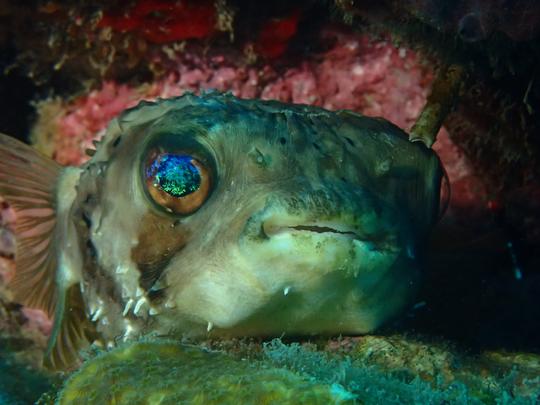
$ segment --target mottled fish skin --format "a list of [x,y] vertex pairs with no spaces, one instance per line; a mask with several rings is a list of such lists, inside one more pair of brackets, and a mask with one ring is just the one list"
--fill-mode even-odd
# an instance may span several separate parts
[[[83,168],[72,215],[79,220],[78,232],[86,248],[82,285],[88,316],[96,323],[99,334],[106,343],[147,333],[201,335],[212,329],[214,335],[253,335],[367,333],[404,307],[414,292],[418,277],[417,263],[412,253],[425,235],[436,214],[440,176],[438,158],[420,144],[409,144],[406,134],[387,122],[344,111],[332,113],[315,107],[239,99],[215,93],[199,97],[192,95],[140,105],[113,122],[91,161]],[[217,172],[211,196],[195,214],[184,217],[165,212],[148,201],[141,178],[141,163],[149,144],[155,142],[202,152]]]
[[[362,334],[373,330],[405,307],[417,289],[419,277],[418,258],[425,238],[438,214],[441,167],[437,156],[422,144],[409,142],[406,133],[383,119],[370,118],[348,111],[332,112],[316,107],[257,100],[242,100],[230,95],[211,93],[141,103],[112,121],[89,162],[79,168],[64,169],[55,185],[57,222],[54,246],[58,263],[55,294],[58,304],[43,299],[35,302],[56,312],[53,366],[64,367],[77,349],[94,340],[109,346],[121,341],[149,334],[173,336],[279,336],[283,334]],[[190,155],[212,178],[207,197],[183,216],[149,195],[146,163],[155,151]],[[30,157],[45,167],[43,158]],[[51,167],[51,177],[60,169]],[[29,279],[25,272],[19,281]]]

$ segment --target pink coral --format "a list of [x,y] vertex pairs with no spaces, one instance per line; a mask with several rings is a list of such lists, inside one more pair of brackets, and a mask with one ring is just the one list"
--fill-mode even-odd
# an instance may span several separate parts
[[82,162],[84,150],[92,147],[91,141],[97,138],[101,131],[105,128],[109,121],[125,109],[134,106],[141,99],[141,95],[134,90],[126,86],[105,82],[99,91],[93,91],[69,104],[61,117],[58,117],[58,133],[55,140],[55,159],[63,164],[78,164]]
[[370,115],[382,116],[406,129],[410,128],[424,103],[432,76],[430,71],[421,67],[417,56],[411,50],[399,49],[385,40],[375,41],[365,35],[326,30],[322,37],[336,44],[324,54],[315,56],[281,71],[270,65],[256,66],[244,66],[229,60],[225,55],[208,57],[191,54],[183,55],[168,75],[150,85],[132,87],[111,82],[105,82],[102,87],[65,104],[64,112],[56,120],[55,157],[62,164],[79,164],[85,160],[84,149],[91,147],[91,141],[99,137],[110,119],[126,108],[133,107],[138,101],[180,95],[187,91],[197,92],[203,89],[214,89],[231,92],[238,97],[272,99],[288,102],[318,105],[330,109],[350,109]]

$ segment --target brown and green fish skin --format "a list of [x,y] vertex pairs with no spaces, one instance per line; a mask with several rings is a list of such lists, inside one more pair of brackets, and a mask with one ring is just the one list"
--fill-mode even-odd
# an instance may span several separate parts
[[[77,361],[79,349],[94,341],[107,345],[149,334],[173,336],[279,336],[283,334],[360,334],[370,332],[404,308],[415,292],[419,280],[418,253],[438,213],[441,166],[436,154],[420,143],[410,143],[406,133],[383,119],[370,118],[348,111],[331,112],[315,107],[256,100],[242,100],[230,95],[211,93],[142,103],[113,120],[90,161],[79,168],[63,168],[7,136],[0,136],[0,192],[18,213],[17,274],[12,284],[18,300],[44,309],[56,319],[48,359],[49,367],[64,368]],[[205,168],[212,183],[192,212],[181,215],[150,196],[144,166],[154,150],[192,156]]]

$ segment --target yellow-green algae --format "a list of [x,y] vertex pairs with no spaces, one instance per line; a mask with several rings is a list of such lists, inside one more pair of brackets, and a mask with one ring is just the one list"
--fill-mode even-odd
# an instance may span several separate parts
[[243,361],[221,352],[211,352],[173,342],[148,341],[130,344],[100,355],[84,364],[82,368],[67,381],[57,401],[60,405],[75,404],[112,404],[147,405],[186,404],[341,404],[354,403],[354,396],[335,384],[324,384],[301,374],[256,362]]
[[[41,397],[39,405],[66,404],[188,404],[316,404],[355,403],[363,405],[442,404],[455,405],[537,405],[540,394],[539,356],[534,354],[502,353],[466,354],[446,342],[394,335],[390,336],[368,336],[328,340],[323,338],[309,342],[284,344],[279,338],[265,343],[254,340],[235,340],[198,342],[199,346],[187,346],[173,341],[146,341],[131,343],[88,360],[80,371],[74,374],[64,385],[64,389],[58,396],[51,390],[50,395]],[[202,346],[214,348],[220,351],[202,350]]]

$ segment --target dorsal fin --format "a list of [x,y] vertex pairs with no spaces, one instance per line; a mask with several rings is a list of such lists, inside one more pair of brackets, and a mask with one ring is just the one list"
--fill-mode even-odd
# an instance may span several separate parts
[[68,368],[76,363],[79,358],[78,351],[90,342],[92,324],[86,319],[82,297],[78,283],[73,281],[66,285],[59,285],[57,272],[59,271],[58,245],[66,236],[67,228],[61,226],[57,216],[58,205],[56,200],[57,188],[62,188],[62,196],[68,199],[68,194],[73,193],[73,184],[61,186],[69,182],[63,181],[70,169],[65,170],[52,160],[40,154],[32,148],[6,135],[0,134],[0,194],[14,210],[16,215],[15,234],[17,242],[16,253],[16,273],[10,284],[15,296],[15,300],[30,307],[43,309],[55,321],[45,361],[46,366],[55,370]]
[[44,310],[51,318],[54,314],[58,294],[56,282],[57,259],[54,234],[56,224],[55,205],[55,187],[62,168],[56,162],[41,155],[30,147],[10,137],[0,134],[0,194],[16,212],[15,234],[17,239],[16,254],[16,274],[10,285],[16,301],[28,306]]

